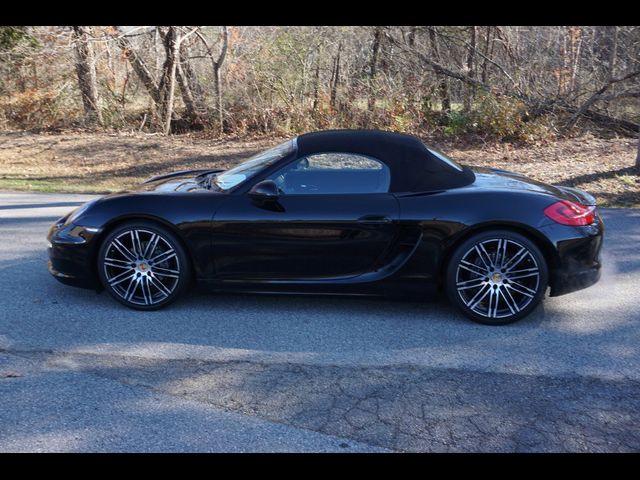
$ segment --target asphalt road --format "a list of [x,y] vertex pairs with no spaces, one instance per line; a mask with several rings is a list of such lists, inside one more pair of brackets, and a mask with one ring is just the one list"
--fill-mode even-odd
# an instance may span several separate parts
[[603,280],[590,289],[547,300],[532,315],[513,325],[494,328],[470,323],[446,303],[363,298],[192,294],[159,313],[127,310],[107,295],[60,285],[46,271],[46,230],[55,219],[91,197],[84,195],[0,193],[0,451],[591,451],[640,451],[640,210],[603,209],[606,226]]

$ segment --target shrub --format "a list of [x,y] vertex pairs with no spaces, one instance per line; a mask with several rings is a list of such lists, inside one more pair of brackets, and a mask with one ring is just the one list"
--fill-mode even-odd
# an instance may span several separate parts
[[538,140],[548,138],[552,133],[551,128],[547,125],[544,116],[531,120],[525,103],[512,97],[498,96],[485,92],[479,94],[478,103],[471,115],[472,121],[472,131],[498,140],[522,143],[532,143]]
[[469,113],[459,111],[450,111],[446,117],[446,125],[442,132],[447,136],[454,136],[469,133],[472,129],[472,119]]
[[4,123],[8,126],[21,129],[40,128],[45,128],[60,124],[67,124],[70,118],[76,117],[77,111],[65,104],[63,94],[50,89],[31,89],[0,98],[0,110]]

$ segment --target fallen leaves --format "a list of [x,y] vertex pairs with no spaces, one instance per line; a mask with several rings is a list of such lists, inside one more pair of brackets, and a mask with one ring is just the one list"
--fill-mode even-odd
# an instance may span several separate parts
[[[151,136],[142,134],[123,134],[84,132],[65,132],[61,134],[48,134],[0,132],[0,188],[104,193],[124,190],[133,187],[150,176],[177,170],[196,168],[227,168],[255,153],[281,142],[283,138],[236,139],[209,138],[205,135]],[[637,151],[637,143],[627,138],[601,138],[587,134],[580,137],[568,138],[526,146],[519,146],[509,143],[470,143],[462,139],[427,141],[463,164],[491,167],[515,171],[547,183],[560,183],[581,188],[594,195],[602,206],[640,206],[640,177],[633,168]]]

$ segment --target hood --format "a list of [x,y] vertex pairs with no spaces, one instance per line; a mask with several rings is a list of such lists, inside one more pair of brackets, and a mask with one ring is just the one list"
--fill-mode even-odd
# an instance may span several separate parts
[[475,174],[476,178],[473,186],[481,188],[517,190],[522,190],[551,195],[559,199],[567,200],[589,206],[596,205],[596,200],[592,195],[575,188],[558,185],[552,185],[537,181],[518,173],[498,169],[479,167],[473,167],[472,169]]
[[196,169],[192,170],[183,170],[151,177],[132,190],[140,192],[185,192],[210,191],[197,182],[196,176],[206,173],[215,173],[223,170],[203,169]]

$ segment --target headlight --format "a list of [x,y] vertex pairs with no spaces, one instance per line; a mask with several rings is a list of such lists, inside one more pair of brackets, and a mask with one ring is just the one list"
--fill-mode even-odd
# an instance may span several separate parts
[[98,199],[94,199],[84,204],[78,208],[73,211],[66,220],[65,225],[68,225],[72,223],[77,219],[91,207]]

